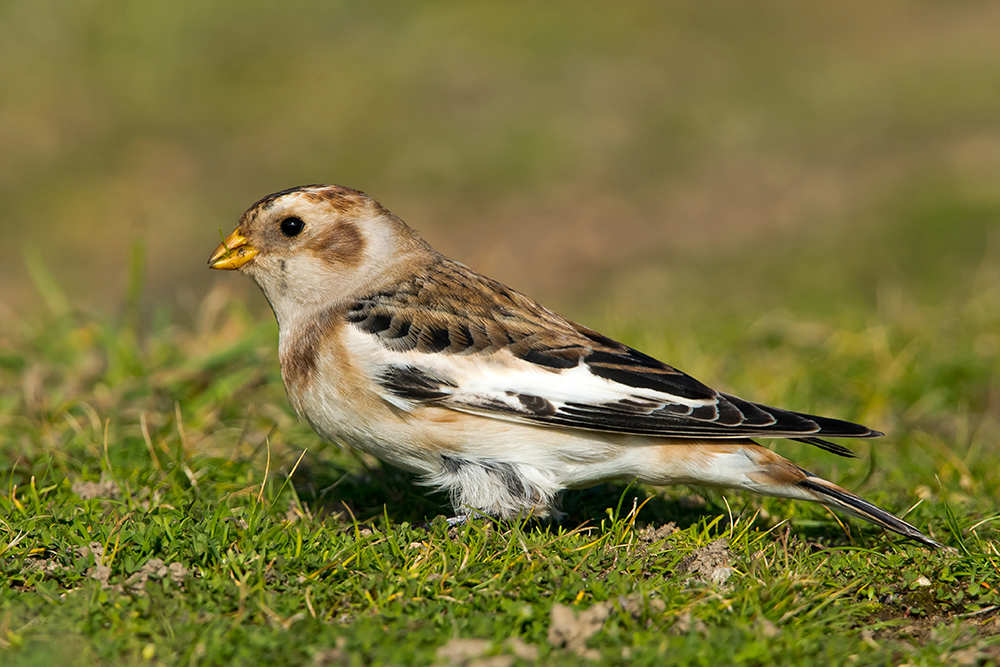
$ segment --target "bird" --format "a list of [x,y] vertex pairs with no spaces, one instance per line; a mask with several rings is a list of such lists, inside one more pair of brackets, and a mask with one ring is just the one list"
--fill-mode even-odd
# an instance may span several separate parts
[[855,423],[769,407],[712,388],[668,364],[562,316],[517,291],[435,251],[417,232],[366,193],[338,185],[305,185],[270,194],[252,205],[210,257],[210,268],[245,272],[261,289],[278,321],[280,370],[291,407],[323,438],[361,451],[420,476],[422,483],[448,493],[457,519],[483,515],[500,519],[557,517],[559,493],[612,480],[633,480],[655,486],[680,484],[732,488],[764,495],[816,502],[932,547],[942,546],[915,527],[853,493],[796,465],[755,440],[781,438],[809,443],[836,455],[853,456],[851,450],[825,438],[873,438],[884,434]]

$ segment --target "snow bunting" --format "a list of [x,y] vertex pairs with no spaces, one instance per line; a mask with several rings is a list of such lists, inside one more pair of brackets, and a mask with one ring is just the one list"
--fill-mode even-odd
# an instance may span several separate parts
[[716,391],[671,366],[565,318],[513,290],[437,253],[400,219],[362,192],[339,186],[312,185],[277,192],[255,203],[209,259],[210,268],[243,271],[259,284],[278,319],[281,372],[291,405],[321,435],[423,476],[425,482],[449,493],[457,514],[480,513],[502,518],[551,515],[558,492],[614,479],[635,479],[653,485],[688,484],[736,488],[774,496],[814,501],[934,547],[941,546],[910,525],[848,491],[810,473],[755,442],[752,438],[788,438],[810,443],[838,455],[851,456],[850,450],[819,437],[868,438],[883,434],[857,424],[769,407]]

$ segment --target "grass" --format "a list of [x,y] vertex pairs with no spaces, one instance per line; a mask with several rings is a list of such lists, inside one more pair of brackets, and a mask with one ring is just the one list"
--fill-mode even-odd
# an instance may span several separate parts
[[[1000,545],[1000,138],[996,102],[996,3],[752,3],[563,4],[333,3],[216,3],[1,3],[0,132],[0,607],[0,664],[506,664],[512,661],[576,664],[587,657],[620,664],[973,664],[997,661]],[[933,553],[813,505],[691,489],[608,485],[566,494],[562,524],[444,526],[446,499],[415,484],[412,477],[322,442],[292,415],[280,384],[273,318],[242,303],[256,288],[232,276],[207,276],[203,261],[247,204],[269,192],[308,182],[337,182],[371,192],[444,251],[722,389],[766,403],[864,422],[889,433],[846,461],[793,442],[774,443],[780,453],[898,513],[954,550]],[[560,605],[587,612],[573,641]]]
[[[428,494],[411,476],[323,443],[289,411],[279,378],[273,322],[216,289],[189,319],[161,310],[142,320],[131,302],[118,318],[74,313],[41,263],[32,269],[52,313],[32,320],[7,319],[0,334],[0,660],[4,665],[93,664],[446,664],[579,663],[585,657],[615,664],[977,664],[1000,656],[1000,529],[995,373],[999,283],[986,268],[971,282],[973,293],[927,305],[890,293],[867,322],[834,316],[747,318],[739,313],[693,318],[688,329],[626,324],[608,315],[603,329],[707,379],[725,378],[729,388],[759,400],[864,420],[892,432],[883,443],[859,446],[863,458],[846,462],[789,441],[777,447],[806,466],[892,509],[952,549],[935,553],[809,504],[684,489],[657,490],[614,483],[567,494],[562,524],[475,522],[449,529],[444,497]],[[606,614],[575,644],[554,636],[559,605]],[[713,563],[710,557],[721,537],[729,543]]]

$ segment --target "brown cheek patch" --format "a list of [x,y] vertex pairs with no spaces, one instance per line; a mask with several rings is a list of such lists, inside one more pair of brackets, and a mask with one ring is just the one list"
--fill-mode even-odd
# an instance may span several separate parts
[[342,221],[333,226],[330,230],[310,240],[306,248],[327,261],[354,266],[358,264],[362,258],[366,242],[356,224]]

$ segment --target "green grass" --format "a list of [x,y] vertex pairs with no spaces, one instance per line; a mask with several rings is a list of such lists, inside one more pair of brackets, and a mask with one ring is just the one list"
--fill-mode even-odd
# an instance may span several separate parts
[[[1000,572],[1000,125],[996,111],[996,5],[987,1],[892,3],[626,3],[609,12],[605,1],[554,4],[269,2],[75,3],[16,0],[0,4],[0,201],[0,664],[432,664],[463,639],[485,640],[472,655],[526,661],[507,640],[518,636],[546,663],[576,664],[587,650],[620,664],[971,664],[996,661]],[[413,477],[323,443],[291,413],[280,382],[274,321],[250,282],[205,271],[207,256],[249,203],[277,189],[310,182],[334,182],[367,190],[449,254],[717,387],[757,401],[863,422],[888,433],[847,461],[787,440],[774,445],[782,454],[898,513],[955,551],[933,553],[812,505],[731,494],[607,485],[565,495],[562,524],[445,528],[446,499],[414,484]],[[585,648],[557,647],[548,640],[556,603],[608,614]],[[723,586],[694,581],[681,564],[720,537],[730,540],[732,575]],[[674,522],[677,531],[651,542],[648,531]]]
[[[741,495],[609,485],[567,494],[561,525],[473,523],[449,530],[444,498],[414,484],[413,477],[323,443],[289,411],[278,374],[274,323],[216,290],[190,318],[155,311],[141,326],[129,306],[119,319],[64,310],[31,320],[7,320],[0,334],[0,661],[5,665],[92,664],[433,664],[440,647],[454,648],[456,639],[485,639],[472,655],[521,663],[508,639],[518,637],[546,664],[577,664],[583,653],[616,664],[974,664],[1000,655],[1000,575],[996,398],[998,286],[986,273],[968,297],[921,305],[896,294],[869,318],[702,316],[683,329],[649,320],[629,326],[606,317],[604,329],[703,378],[759,400],[866,421],[891,432],[891,438],[858,448],[863,458],[845,462],[791,442],[777,444],[783,453],[887,507],[908,512],[907,519],[953,549],[934,553],[855,521],[842,521],[818,506]],[[608,616],[581,649],[559,647],[548,640],[556,603],[582,610],[602,604]],[[691,574],[685,560],[721,537],[729,541],[731,576],[722,584],[708,582],[710,571]],[[41,264],[35,267],[49,304],[64,304]],[[652,532],[674,521],[677,531]]]

